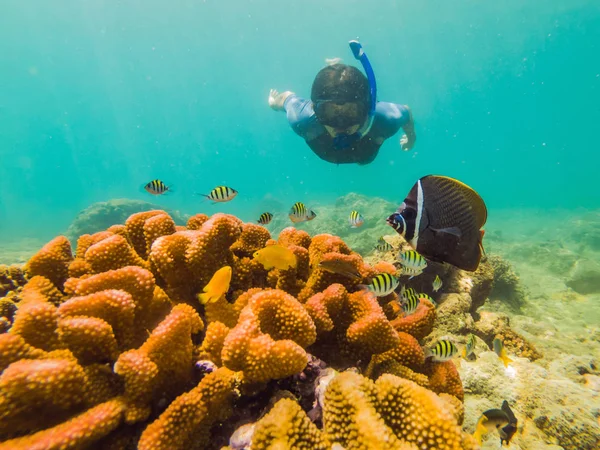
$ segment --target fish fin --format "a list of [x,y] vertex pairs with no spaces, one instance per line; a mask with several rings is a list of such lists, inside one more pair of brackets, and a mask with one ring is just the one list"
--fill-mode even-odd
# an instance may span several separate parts
[[208,302],[209,304],[210,296],[208,293],[201,293],[199,294],[198,295],[198,299],[201,305],[206,305]]
[[477,426],[475,431],[473,435],[473,436],[481,447],[482,444],[482,435],[486,434],[487,430],[483,424],[483,417],[478,421]]
[[509,367],[507,366],[514,361],[510,358],[505,354],[504,354],[502,358],[503,362],[505,367]]
[[437,233],[451,234],[459,238],[463,235],[458,227],[451,227],[438,229],[430,227],[431,230]]
[[505,412],[509,419],[509,423],[513,424],[517,422],[517,420],[510,406],[506,400],[504,400],[502,404],[501,409]]

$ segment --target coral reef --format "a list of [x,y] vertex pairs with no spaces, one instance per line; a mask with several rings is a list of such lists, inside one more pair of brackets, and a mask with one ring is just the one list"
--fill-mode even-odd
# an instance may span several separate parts
[[494,275],[492,292],[489,294],[493,297],[502,299],[515,307],[519,308],[525,300],[526,292],[521,284],[518,276],[514,271],[511,265],[504,259],[498,255],[490,255],[487,259],[493,268]]
[[[293,228],[285,228],[275,241],[266,228],[223,214],[192,216],[183,228],[162,210],[138,212],[102,231],[79,236],[74,255],[68,239],[61,235],[48,243],[26,263],[27,284],[22,274],[11,290],[19,293],[2,299],[3,332],[0,336],[0,448],[80,448],[85,447],[159,449],[220,448],[236,429],[254,430],[253,448],[328,448],[336,444],[349,448],[473,448],[472,440],[461,431],[463,391],[454,362],[426,362],[421,345],[431,332],[439,315],[431,302],[422,298],[416,312],[406,317],[386,307],[397,295],[379,299],[361,287],[379,273],[396,271],[392,264],[379,261],[370,266],[339,237],[325,233],[314,236]],[[277,242],[296,254],[297,268],[267,270],[252,258],[255,251]],[[223,266],[231,266],[233,273],[229,292],[215,301],[202,306],[197,297],[214,273]],[[333,261],[357,273],[352,278],[319,268],[320,261]],[[322,373],[330,374],[325,384]]]
[[[103,231],[116,224],[121,224],[125,222],[127,218],[136,213],[153,210],[159,210],[163,209],[162,207],[145,201],[129,199],[113,199],[108,201],[94,203],[78,213],[68,228],[65,234],[72,242],[76,242],[79,237],[86,234],[92,234]],[[166,211],[172,217],[176,223],[182,224],[186,223],[187,217],[176,211]]]

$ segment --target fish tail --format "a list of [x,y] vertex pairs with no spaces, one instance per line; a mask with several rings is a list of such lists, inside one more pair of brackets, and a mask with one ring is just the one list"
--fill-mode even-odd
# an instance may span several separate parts
[[202,293],[198,294],[198,299],[200,303],[200,304],[204,305],[208,303],[209,303],[210,297],[208,293]]
[[510,358],[504,353],[502,357],[502,361],[503,361],[505,367],[509,367],[507,366],[514,361]]
[[361,290],[361,291],[368,292],[370,291],[369,286],[365,284],[360,284],[356,286],[358,287],[357,288]]

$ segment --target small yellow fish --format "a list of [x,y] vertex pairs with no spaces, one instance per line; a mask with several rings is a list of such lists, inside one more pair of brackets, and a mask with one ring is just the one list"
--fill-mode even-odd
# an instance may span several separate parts
[[433,290],[435,292],[436,292],[442,287],[443,283],[439,275],[436,275],[436,276],[432,284]]
[[505,347],[504,348],[503,343],[499,338],[495,338],[493,342],[493,347],[494,351],[499,357],[503,362],[505,367],[508,367],[509,363],[514,361],[508,357]]
[[198,298],[201,304],[203,304],[215,302],[225,295],[229,289],[229,287],[232,275],[232,268],[229,266],[224,266],[215,272],[208,284],[203,289],[204,293],[199,294]]
[[296,257],[292,251],[285,247],[278,245],[270,245],[259,250],[254,253],[254,258],[263,265],[264,268],[268,270],[272,268],[276,268],[280,270],[283,270],[291,268],[296,268],[297,264]]

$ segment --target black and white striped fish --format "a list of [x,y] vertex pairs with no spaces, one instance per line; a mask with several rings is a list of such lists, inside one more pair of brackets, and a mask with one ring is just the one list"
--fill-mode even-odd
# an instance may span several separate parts
[[468,271],[476,271],[483,252],[482,241],[484,233],[481,229],[487,220],[487,210],[484,202],[477,192],[463,183],[452,178],[442,176],[428,175],[418,180],[396,212],[387,218],[387,223],[406,239],[412,247],[424,256],[435,261],[448,263]]
[[429,300],[433,305],[437,307],[437,303],[432,297],[425,293],[421,293],[417,294],[418,298],[423,298]]
[[303,202],[296,202],[290,210],[289,215],[290,220],[294,223],[296,223],[313,220],[317,216],[314,212],[306,207]]
[[235,189],[225,186],[218,186],[212,190],[211,190],[209,194],[199,194],[215,202],[227,202],[233,199],[238,193]]
[[426,349],[425,354],[426,358],[432,357],[434,361],[442,362],[447,361],[453,358],[458,351],[456,345],[452,342],[448,340],[439,340],[433,347]]
[[350,212],[349,221],[351,228],[355,228],[359,227],[364,224],[364,219],[358,211],[354,210]]
[[470,333],[467,337],[467,340],[464,348],[462,352],[462,354],[463,358],[467,358],[471,356],[474,352],[476,344],[476,339],[474,334]]
[[362,285],[361,287],[367,289],[372,292],[378,297],[382,297],[390,294],[397,288],[399,284],[399,280],[394,276],[387,273],[382,273],[373,278],[372,283],[366,286]]
[[411,275],[410,279],[415,276],[420,275],[427,266],[427,262],[424,257],[414,250],[408,250],[397,256],[402,266],[402,275]]
[[257,222],[262,225],[266,225],[270,223],[273,218],[273,214],[269,212],[266,212],[261,214]]
[[144,190],[153,195],[161,195],[166,193],[171,189],[164,182],[158,179],[154,179],[143,186]]

